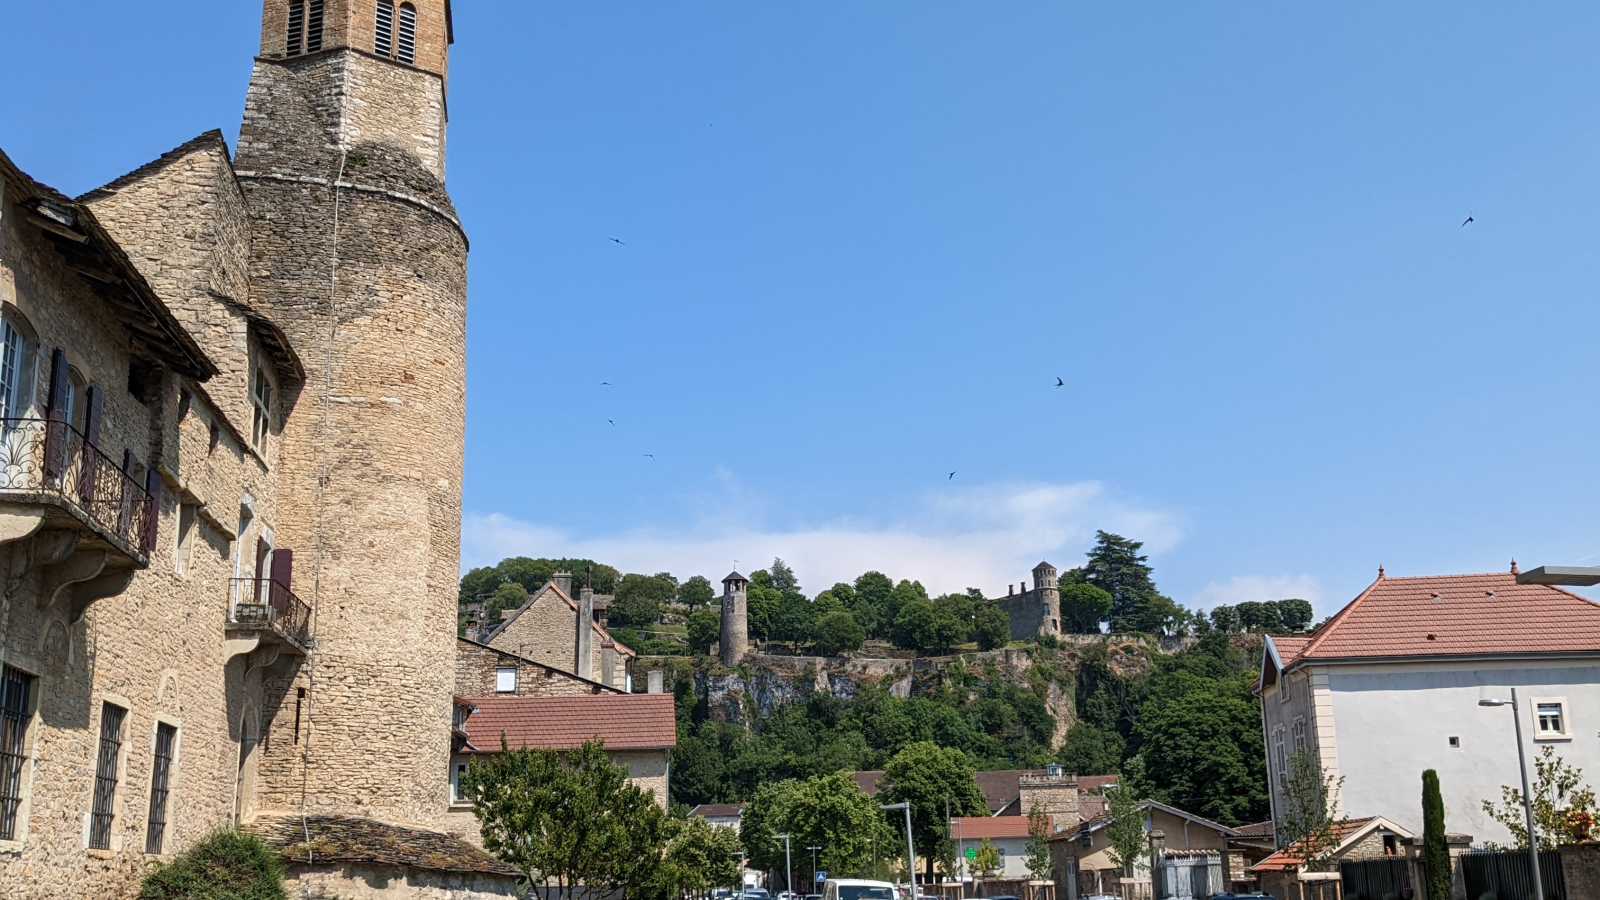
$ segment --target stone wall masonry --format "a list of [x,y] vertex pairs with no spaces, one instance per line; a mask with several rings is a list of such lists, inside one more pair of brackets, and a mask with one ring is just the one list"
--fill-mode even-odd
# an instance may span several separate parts
[[[376,0],[325,0],[322,53],[349,47],[368,53],[375,53]],[[446,74],[448,63],[448,29],[446,17],[446,0],[410,0],[418,11],[415,68],[442,75]],[[264,0],[261,56],[271,59],[283,59],[287,48],[288,0]]]
[[287,895],[294,900],[501,900],[515,895],[514,880],[492,875],[438,872],[430,870],[347,864],[324,866],[291,865],[285,888]]
[[[315,809],[430,827],[445,814],[456,620],[464,406],[466,244],[439,182],[407,146],[368,144],[357,146],[368,163],[349,179],[372,189],[331,189],[343,134],[351,122],[345,91],[370,67],[383,67],[414,79],[396,91],[424,90],[425,75],[345,51],[284,63],[257,62],[236,162],[252,217],[252,306],[268,313],[301,351],[308,369],[298,414],[286,422],[276,463],[280,474],[279,526],[284,542],[300,548],[301,570],[316,610],[317,646],[308,664],[283,690],[308,692],[307,745],[263,752],[264,809],[293,810],[299,808],[302,765],[307,773],[307,793]],[[396,96],[393,116],[406,116],[424,100]],[[402,198],[430,185],[438,195],[423,204]],[[397,118],[395,127],[424,134],[431,125]],[[372,116],[388,101],[363,93]],[[329,294],[337,258],[337,286]]]
[[506,696],[497,691],[497,673],[500,668],[511,667],[517,670],[516,688],[510,696],[571,696],[621,692],[616,689],[578,678],[568,672],[523,658],[514,654],[458,638],[455,669],[455,694],[464,698]]
[[[261,690],[263,654],[227,658],[224,652],[239,498],[252,494],[260,526],[270,526],[273,514],[271,479],[262,461],[235,444],[226,428],[213,437],[212,425],[227,418],[188,383],[170,374],[148,407],[127,394],[128,336],[78,276],[62,267],[33,228],[10,205],[0,212],[0,293],[8,306],[0,315],[25,314],[39,341],[28,357],[37,399],[48,379],[48,348],[61,345],[86,380],[105,389],[102,447],[116,457],[126,447],[140,463],[158,468],[164,481],[157,545],[124,593],[93,602],[81,622],[71,622],[60,603],[39,609],[41,572],[30,571],[39,542],[31,537],[0,548],[0,659],[35,676],[37,707],[30,729],[22,839],[0,846],[0,896],[22,899],[68,896],[119,896],[143,869],[154,737],[158,722],[178,726],[178,753],[172,776],[164,850],[169,855],[235,818],[241,723],[265,718],[273,701]],[[91,802],[100,712],[107,701],[127,708],[110,852],[87,850],[83,831]],[[204,504],[186,571],[177,572],[177,518],[182,501]]]

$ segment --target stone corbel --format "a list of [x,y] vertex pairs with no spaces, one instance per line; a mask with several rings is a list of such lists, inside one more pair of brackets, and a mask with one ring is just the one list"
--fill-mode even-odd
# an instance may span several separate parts
[[129,568],[106,571],[90,579],[72,584],[70,588],[69,624],[74,625],[81,621],[89,605],[97,600],[119,595],[128,588],[137,570]]
[[43,525],[45,518],[45,509],[37,507],[11,507],[0,508],[0,545],[8,544],[32,536]]
[[259,629],[252,629],[235,635],[231,631],[224,641],[224,664],[228,664],[236,656],[252,653],[261,644],[261,634]]
[[[76,531],[68,529],[51,529],[39,533],[32,543],[29,562],[25,570],[20,574],[25,577],[40,569],[65,561],[76,551],[81,535]],[[41,608],[46,604],[41,600]]]
[[95,579],[104,571],[109,555],[105,550],[87,550],[75,553],[62,561],[43,566],[38,603],[40,609],[47,609],[68,594],[68,589],[73,585]]

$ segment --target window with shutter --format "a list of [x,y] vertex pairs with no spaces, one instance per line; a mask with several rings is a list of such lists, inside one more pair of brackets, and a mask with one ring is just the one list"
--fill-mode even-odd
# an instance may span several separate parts
[[393,0],[378,0],[376,12],[375,39],[374,47],[376,54],[390,58],[393,54],[394,16],[395,12]]
[[399,10],[398,60],[403,63],[414,64],[415,60],[416,30],[416,8],[410,3],[402,3]]

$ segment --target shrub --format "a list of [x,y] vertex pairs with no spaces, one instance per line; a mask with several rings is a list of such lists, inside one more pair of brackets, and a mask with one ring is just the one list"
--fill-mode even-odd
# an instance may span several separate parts
[[255,837],[235,830],[217,831],[166,864],[160,864],[144,878],[137,900],[288,900],[283,884],[284,868],[277,854]]

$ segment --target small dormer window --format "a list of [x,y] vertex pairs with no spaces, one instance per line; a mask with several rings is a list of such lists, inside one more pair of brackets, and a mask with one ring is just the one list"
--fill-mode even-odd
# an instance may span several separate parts
[[395,13],[393,0],[378,0],[376,11],[376,16],[374,50],[377,55],[388,57],[393,54],[394,19]]
[[252,385],[251,398],[253,408],[252,445],[257,451],[264,451],[271,424],[271,414],[273,398],[273,388],[264,368],[257,367]]
[[398,45],[397,60],[406,64],[414,64],[415,60],[416,32],[417,15],[415,6],[410,3],[401,3],[399,10]]

